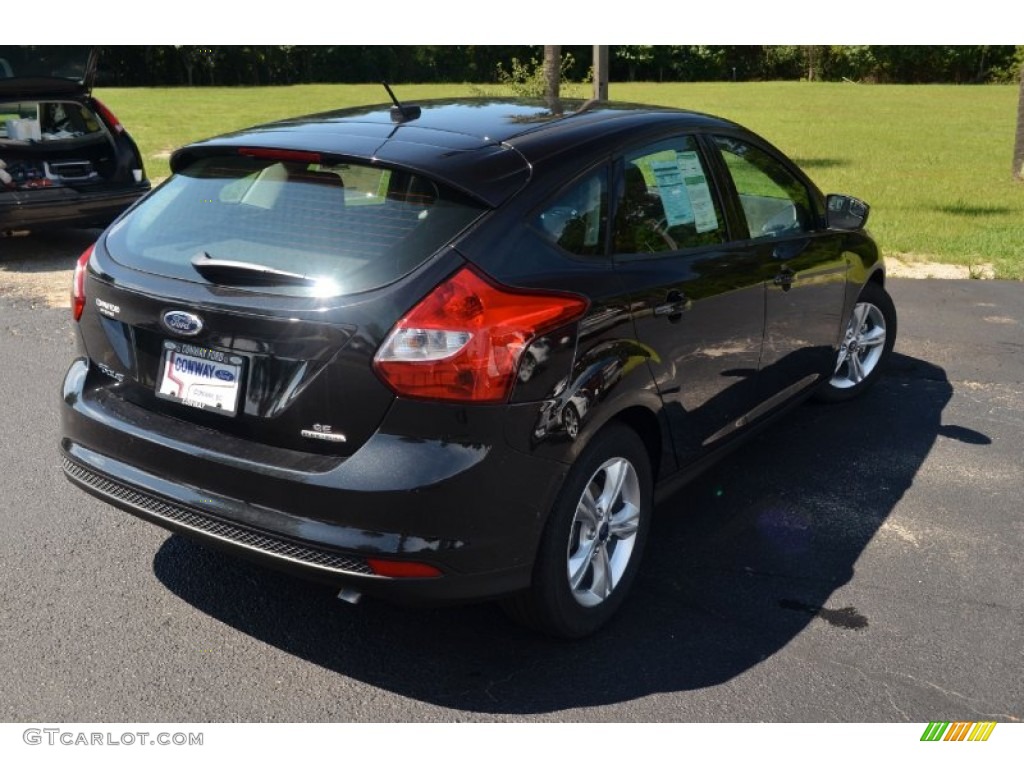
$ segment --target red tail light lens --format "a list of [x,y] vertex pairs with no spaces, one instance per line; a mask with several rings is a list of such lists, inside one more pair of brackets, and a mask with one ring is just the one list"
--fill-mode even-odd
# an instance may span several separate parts
[[467,267],[462,269],[435,289],[396,324],[375,356],[375,369],[397,394],[410,397],[468,402],[499,402],[508,399],[522,352],[534,338],[582,316],[588,306],[586,300],[577,296],[526,292],[495,286]]
[[73,276],[71,294],[71,301],[73,318],[76,322],[80,320],[85,304],[85,281],[87,265],[94,249],[94,245],[90,245],[82,254],[77,261]]
[[116,133],[123,133],[124,129],[122,125],[115,115],[99,100],[94,98],[93,103],[95,107],[108,127]]

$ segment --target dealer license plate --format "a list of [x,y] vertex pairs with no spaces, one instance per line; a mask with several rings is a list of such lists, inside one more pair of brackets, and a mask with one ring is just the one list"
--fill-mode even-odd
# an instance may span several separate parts
[[174,341],[165,341],[161,368],[156,391],[157,396],[192,407],[232,415],[236,415],[244,361],[242,357],[227,352]]

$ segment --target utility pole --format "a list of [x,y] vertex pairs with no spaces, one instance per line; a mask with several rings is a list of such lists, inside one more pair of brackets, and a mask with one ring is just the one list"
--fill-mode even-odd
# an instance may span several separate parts
[[593,48],[593,71],[594,83],[593,98],[600,100],[608,100],[608,78],[609,56],[609,46],[603,46],[595,45]]
[[1019,182],[1024,182],[1024,64],[1021,65],[1020,76],[1016,133],[1014,145],[1013,170],[1013,179]]

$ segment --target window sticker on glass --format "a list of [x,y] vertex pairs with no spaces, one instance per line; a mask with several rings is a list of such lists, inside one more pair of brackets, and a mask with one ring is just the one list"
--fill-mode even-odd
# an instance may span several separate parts
[[682,164],[670,161],[656,161],[649,164],[657,185],[666,219],[666,223],[669,228],[694,223],[694,212],[691,205],[691,200],[684,179]]
[[702,169],[697,153],[693,151],[677,152],[678,169],[685,185],[689,205],[692,211],[689,221],[693,221],[697,232],[702,233],[716,230],[719,226],[707,180]]

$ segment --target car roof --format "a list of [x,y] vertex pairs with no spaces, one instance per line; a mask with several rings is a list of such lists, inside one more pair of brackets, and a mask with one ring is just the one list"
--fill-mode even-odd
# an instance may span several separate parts
[[738,127],[728,121],[695,112],[646,105],[562,100],[554,110],[541,100],[483,98],[419,102],[420,116],[400,122],[393,121],[391,105],[375,105],[298,117],[250,128],[183,147],[172,156],[171,167],[176,173],[198,157],[241,147],[300,150],[396,165],[438,179],[493,207],[501,203],[527,182],[537,164],[546,162],[568,150],[590,147],[595,153],[613,148],[647,130],[655,131],[670,126],[686,129],[702,127]]

